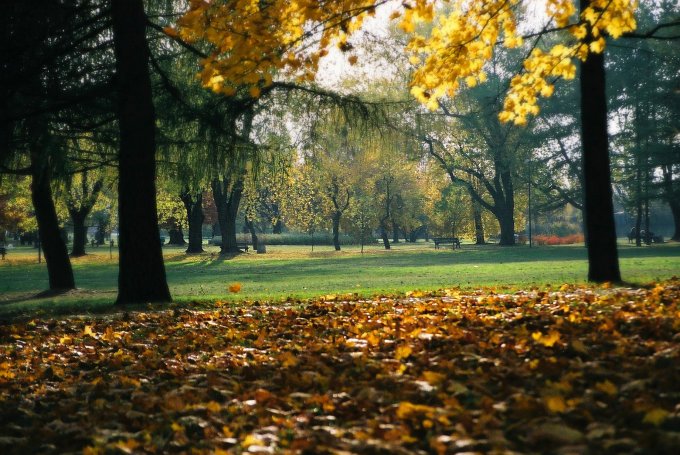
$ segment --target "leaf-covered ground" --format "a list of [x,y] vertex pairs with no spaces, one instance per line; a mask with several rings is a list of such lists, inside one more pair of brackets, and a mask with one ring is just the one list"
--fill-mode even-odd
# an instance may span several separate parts
[[675,453],[680,444],[680,282],[676,280],[649,289],[564,287],[558,290],[521,292],[501,296],[488,291],[462,294],[455,290],[428,297],[416,292],[407,298],[348,301],[332,296],[307,304],[230,306],[219,302],[209,312],[178,309],[94,319],[37,320],[0,327],[0,453],[273,453],[277,452],[386,454],[391,453]]

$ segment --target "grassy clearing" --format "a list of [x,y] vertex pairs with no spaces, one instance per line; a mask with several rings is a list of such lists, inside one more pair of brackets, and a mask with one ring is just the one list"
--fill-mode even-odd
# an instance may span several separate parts
[[[492,287],[498,290],[508,290],[585,282],[587,268],[585,250],[582,245],[531,248],[520,246],[511,248],[465,245],[462,250],[434,250],[430,243],[407,244],[401,243],[388,252],[372,245],[362,256],[358,247],[350,246],[337,253],[327,246],[310,247],[296,246],[269,246],[267,255],[244,254],[231,258],[220,258],[215,247],[200,255],[186,255],[180,248],[165,247],[167,272],[172,294],[177,302],[224,300],[233,301],[249,300],[272,301],[310,298],[321,295],[355,293],[364,296],[399,293],[416,289],[429,291],[444,288],[458,287],[465,289]],[[15,248],[0,265],[0,317],[8,317],[27,312],[70,313],[109,311],[116,296],[117,256],[110,258],[108,249],[95,249],[86,257],[72,260],[79,290],[62,296],[39,299],[33,297],[48,287],[45,264],[37,264],[37,252],[29,248]],[[638,248],[621,243],[620,250],[622,274],[626,281],[641,284],[670,278],[680,272],[680,245],[676,243]],[[227,287],[234,282],[243,284],[240,294],[229,294]]]

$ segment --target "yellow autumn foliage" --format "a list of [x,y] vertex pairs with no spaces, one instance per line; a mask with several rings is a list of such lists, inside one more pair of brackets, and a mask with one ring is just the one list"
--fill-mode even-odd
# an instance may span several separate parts
[[[344,0],[330,1],[306,0],[272,0],[265,2],[255,0],[215,1],[191,0],[188,10],[167,33],[187,41],[208,43],[213,51],[202,62],[201,81],[205,87],[226,95],[236,94],[236,87],[247,86],[252,97],[259,96],[262,88],[271,85],[273,73],[302,82],[313,80],[319,67],[319,62],[332,46],[349,53],[353,48],[352,35],[363,27],[365,16],[374,15],[378,6],[392,3],[397,6],[389,19],[399,21],[398,27],[411,36],[406,50],[415,69],[411,83],[411,94],[429,108],[435,110],[443,97],[453,97],[462,86],[472,87],[486,80],[484,68],[499,44],[508,48],[519,48],[527,40],[518,33],[519,12],[527,1],[515,0]],[[523,70],[513,78],[500,120],[522,125],[539,112],[538,99],[552,95],[556,78],[573,79],[576,73],[576,62],[587,58],[588,54],[604,52],[606,35],[615,39],[636,28],[637,0],[590,0],[588,7],[578,14],[576,0],[546,0],[545,11],[551,22],[545,29],[568,30],[565,38],[548,49],[540,49],[532,35],[531,45],[534,49],[525,60]],[[418,23],[432,23],[427,35],[418,33]],[[356,63],[356,55],[347,59],[352,64]]]

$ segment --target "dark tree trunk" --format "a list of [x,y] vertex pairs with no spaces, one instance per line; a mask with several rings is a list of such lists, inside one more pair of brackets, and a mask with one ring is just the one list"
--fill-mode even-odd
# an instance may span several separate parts
[[275,234],[281,234],[282,232],[283,224],[280,216],[280,212],[279,205],[275,203],[272,206],[272,213],[276,216],[276,220],[273,224],[272,229],[272,233]]
[[482,214],[480,204],[473,199],[472,202],[472,207],[474,223],[475,231],[475,242],[477,245],[481,245],[485,244],[485,236],[482,218]]
[[674,232],[670,240],[680,241],[680,200],[668,201],[671,211],[674,222]]
[[340,251],[341,249],[339,238],[339,229],[341,216],[341,212],[335,211],[332,217],[332,224],[333,242],[335,251]]
[[393,243],[399,243],[399,234],[400,232],[399,227],[395,221],[393,220],[392,219],[393,229]]
[[50,290],[66,290],[75,288],[75,281],[66,245],[60,234],[58,219],[52,196],[49,174],[45,155],[31,151],[32,168],[31,195],[37,221],[39,236],[47,265],[49,284]]
[[171,245],[176,245],[181,246],[186,244],[182,228],[179,224],[175,227],[168,230],[169,239],[168,244]]
[[[587,236],[588,265],[589,263],[588,280],[596,282],[621,282],[619,266],[612,196],[610,161],[608,148],[607,113],[604,55],[590,53],[585,61],[581,63],[580,85],[581,91],[581,124],[582,132],[584,187],[584,214]],[[590,0],[579,0],[582,12],[589,4]]]
[[203,222],[205,217],[203,212],[202,203],[202,193],[197,193],[194,198],[187,191],[180,196],[187,212],[187,216],[189,232],[188,236],[189,238],[188,247],[185,253],[201,253],[204,251],[202,247],[202,230]]
[[240,180],[236,181],[232,187],[228,178],[221,179],[215,179],[212,183],[213,195],[215,202],[222,239],[221,246],[221,254],[236,254],[241,252],[237,246],[236,233],[236,220],[237,216],[243,189],[243,182]]
[[499,222],[500,230],[500,240],[499,244],[505,246],[510,246],[515,245],[514,228],[514,218],[512,212],[508,213],[508,210],[499,210],[495,215]]
[[[497,217],[500,227],[500,245],[509,246],[515,245],[514,218],[514,188],[511,175],[506,165],[499,176],[502,187],[502,191],[498,191],[495,216]],[[501,167],[497,165],[496,168]]]
[[245,216],[245,225],[251,236],[251,239],[253,250],[258,251],[259,241],[253,221],[248,218],[248,216]]
[[66,205],[73,224],[73,231],[74,237],[71,255],[75,257],[86,255],[87,233],[87,228],[85,225],[85,221],[96,203],[98,195],[102,188],[103,184],[103,179],[101,178],[95,181],[91,189],[88,186],[88,171],[82,173],[80,194],[78,198],[74,198],[71,194],[71,185],[73,181],[67,184],[68,194]]
[[381,234],[383,242],[384,248],[387,250],[391,249],[388,233],[388,231],[386,227],[382,221],[381,223]]
[[155,114],[153,104],[150,77],[148,68],[149,50],[145,34],[147,21],[142,0],[112,0],[112,10],[114,45],[116,60],[116,77],[118,82],[120,143],[119,164],[119,269],[117,305],[148,302],[170,302],[171,298],[166,278],[158,227],[155,178],[156,174]]
[[661,167],[663,175],[663,185],[664,197],[667,203],[669,204],[674,222],[674,232],[670,240],[680,241],[680,196],[679,192],[675,190],[673,178],[673,165],[664,165]]
[[84,256],[86,254],[87,234],[87,228],[85,224],[86,216],[81,212],[70,212],[71,219],[73,224],[73,242],[71,256],[76,257]]

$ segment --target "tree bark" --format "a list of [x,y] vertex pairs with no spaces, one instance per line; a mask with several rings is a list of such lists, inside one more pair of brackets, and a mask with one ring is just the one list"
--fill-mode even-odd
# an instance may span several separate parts
[[202,193],[198,192],[194,198],[188,191],[180,195],[187,212],[187,216],[189,232],[188,235],[189,240],[186,252],[191,254],[203,252],[202,243],[202,228],[205,217],[203,212],[202,203]]
[[42,139],[38,139],[37,143],[32,146],[38,149],[31,150],[31,196],[35,211],[38,227],[39,237],[45,257],[48,273],[49,289],[53,291],[75,289],[75,282],[67,248],[60,233],[57,215],[52,195],[50,183],[50,174],[46,157],[42,150],[36,150],[42,148]]
[[393,220],[392,219],[393,231],[393,243],[399,243],[399,234],[400,232],[398,224]]
[[222,239],[221,246],[221,254],[236,254],[242,252],[237,248],[236,233],[236,219],[243,190],[243,181],[239,179],[232,186],[229,178],[214,179],[212,183],[213,195],[215,202]]
[[[590,53],[585,61],[581,63],[580,85],[581,91],[581,133],[583,152],[584,194],[584,215],[587,235],[588,269],[588,280],[596,282],[621,282],[616,239],[611,181],[610,159],[608,147],[607,114],[604,55],[600,54]],[[580,0],[581,12],[590,4],[590,0]],[[590,30],[587,42],[594,40]]]
[[670,240],[680,241],[680,202],[676,200],[674,201],[668,201],[671,211],[674,222],[674,232]]
[[333,242],[335,251],[340,251],[341,249],[339,238],[339,229],[341,216],[341,212],[337,211],[333,213],[332,220],[332,224]]
[[496,216],[499,222],[500,230],[500,240],[499,244],[506,246],[511,246],[515,244],[514,228],[514,220],[513,216],[505,211],[501,211]]
[[673,165],[662,165],[664,198],[668,204],[669,204],[674,222],[674,232],[670,240],[680,241],[680,196],[679,192],[675,190],[673,178]]
[[113,37],[116,60],[116,77],[118,82],[120,143],[119,164],[119,269],[117,304],[130,304],[148,302],[170,302],[171,298],[166,278],[158,227],[155,178],[156,172],[155,116],[148,65],[149,51],[145,33],[147,20],[142,0],[112,0]]
[[272,234],[281,234],[283,227],[283,223],[281,219],[279,206],[277,203],[273,203],[271,207],[271,213],[276,221],[272,225]]
[[245,217],[245,225],[251,235],[251,239],[253,250],[257,252],[258,251],[259,241],[253,221],[249,219],[247,215]]
[[70,212],[70,216],[73,224],[73,242],[71,256],[76,257],[84,256],[86,254],[87,234],[87,228],[85,224],[86,216],[81,213],[83,212]]
[[178,225],[168,231],[169,238],[168,245],[175,245],[182,246],[186,244],[186,243],[181,225]]
[[473,199],[472,202],[472,209],[474,222],[475,232],[475,244],[480,245],[485,244],[485,236],[482,218],[482,214],[480,204]]
[[381,230],[381,234],[383,242],[384,247],[386,250],[390,250],[391,248],[387,229],[383,222],[381,222],[381,227],[380,225]]

